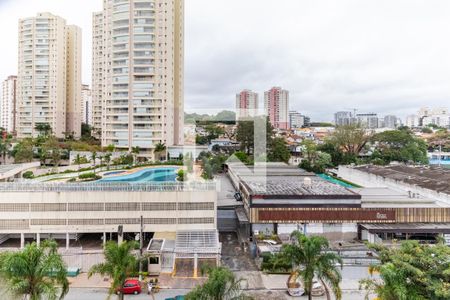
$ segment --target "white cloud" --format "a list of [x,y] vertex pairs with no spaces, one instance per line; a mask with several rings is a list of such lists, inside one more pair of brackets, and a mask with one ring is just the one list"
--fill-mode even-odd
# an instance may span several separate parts
[[[186,67],[185,96],[186,108],[190,111],[201,108],[233,108],[235,93],[244,88],[250,88],[261,93],[275,85],[291,90],[291,107],[307,113],[317,120],[330,120],[334,111],[354,107],[366,111],[404,115],[413,112],[423,105],[436,106],[450,106],[450,2],[445,0],[425,1],[403,0],[342,0],[338,1],[310,0],[232,0],[222,1],[200,0],[185,0],[186,12]],[[84,56],[84,82],[90,83],[90,59],[91,13],[101,9],[102,0],[16,0],[0,1],[0,21],[3,45],[0,49],[0,74],[2,78],[16,72],[17,42],[17,18],[35,15],[39,11],[50,11],[83,28]]]

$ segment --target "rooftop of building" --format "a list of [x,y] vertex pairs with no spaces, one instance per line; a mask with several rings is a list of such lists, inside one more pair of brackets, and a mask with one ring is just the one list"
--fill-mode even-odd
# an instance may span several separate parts
[[280,196],[300,198],[317,198],[315,197],[325,198],[329,197],[334,198],[350,198],[359,199],[360,195],[346,188],[329,182],[317,176],[313,173],[308,172],[295,166],[290,166],[283,163],[267,163],[252,167],[248,167],[241,165],[237,166],[233,165],[229,166],[231,171],[237,175],[240,179],[242,184],[246,186],[251,195],[266,196]]
[[367,165],[355,167],[357,170],[401,182],[412,185],[446,194],[450,194],[450,169],[446,169],[437,167],[421,166],[412,166],[400,165],[384,166]]

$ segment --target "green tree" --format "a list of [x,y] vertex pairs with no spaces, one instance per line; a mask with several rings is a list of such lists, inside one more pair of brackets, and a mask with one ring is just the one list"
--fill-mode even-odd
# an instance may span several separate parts
[[136,165],[137,163],[137,157],[140,153],[140,151],[141,151],[139,146],[135,146],[134,148],[133,146],[131,152],[133,156],[133,160]]
[[199,285],[186,295],[186,300],[236,300],[253,299],[242,293],[241,286],[244,281],[243,279],[237,279],[232,271],[225,267],[216,267],[214,268],[210,268],[201,271],[207,273],[208,277],[207,281],[203,284]]
[[377,252],[380,258],[381,264],[372,266],[370,272],[377,271],[380,275],[380,279],[367,278],[360,281],[360,288],[367,290],[367,294],[376,293],[381,300],[439,300],[450,299],[450,248],[441,241],[436,245],[432,246],[420,244],[416,241],[405,241],[398,247],[387,247],[381,244],[370,244],[369,248]]
[[331,136],[329,140],[330,142],[335,144],[339,149],[344,152],[354,156],[358,156],[365,146],[369,141],[372,135],[369,131],[359,125],[347,125],[343,126],[338,126],[335,131]]
[[91,162],[93,163],[94,171],[95,172],[96,163],[97,157],[98,156],[96,151],[93,151],[91,154]]
[[[139,246],[135,241],[125,241],[120,244],[114,241],[108,241],[105,245],[103,250],[105,258],[105,262],[97,264],[91,267],[88,273],[89,278],[95,274],[99,274],[102,276],[108,275],[112,280],[109,292],[109,296],[116,292],[120,288],[122,288],[126,280],[137,268],[139,259],[131,252]],[[124,299],[124,295],[120,292],[119,299]]]
[[2,157],[4,165],[5,163],[6,165],[6,157],[9,151],[10,151],[11,143],[12,136],[6,132],[3,128],[0,128],[0,156]]
[[104,156],[105,161],[107,165],[107,170],[110,170],[110,166],[112,154],[110,153],[106,153]]
[[34,144],[32,139],[30,138],[25,138],[17,144],[14,148],[12,153],[15,161],[15,163],[19,163],[30,162],[33,160],[33,154],[34,156],[33,148]]
[[177,180],[181,182],[186,181],[187,177],[187,176],[186,172],[182,169],[180,169],[177,173]]
[[69,283],[67,279],[67,272],[66,265],[57,251],[57,243],[54,241],[47,240],[42,242],[40,246],[35,243],[26,245],[24,249],[17,252],[5,252],[0,255],[0,277],[5,283],[5,288],[16,297],[25,297],[25,299],[35,300],[48,299],[52,300],[63,299],[69,290]]
[[329,248],[329,244],[326,238],[318,236],[314,236],[308,237],[297,231],[292,234],[294,243],[282,246],[281,256],[291,261],[294,267],[291,277],[295,278],[299,276],[303,279],[305,290],[308,295],[308,299],[311,300],[312,298],[311,292],[314,278],[317,278],[325,288],[327,299],[330,299],[330,288],[337,300],[342,299],[342,293],[339,285],[342,278],[339,270],[336,265],[340,264],[342,269],[342,259],[336,254],[331,252],[327,252]]
[[115,145],[113,144],[111,144],[107,146],[106,145],[105,150],[108,152],[114,152],[115,150]]
[[154,151],[155,157],[158,157],[159,162],[163,156],[161,154],[166,152],[166,145],[163,143],[156,143]]
[[43,137],[47,137],[52,133],[52,129],[50,125],[51,124],[45,123],[39,123],[37,124],[36,124],[34,129],[37,131],[38,131],[39,135]]
[[[239,121],[237,126],[236,139],[240,144],[240,150],[245,152],[248,155],[252,155],[254,151],[254,131],[255,123],[256,119],[252,121],[250,120],[243,121]],[[266,120],[266,138],[267,148],[269,148],[272,143],[272,141],[274,134],[274,130],[267,117]]]
[[278,137],[273,139],[271,143],[270,148],[268,154],[268,160],[271,162],[283,162],[288,163],[289,160],[291,156],[291,154],[287,146],[285,139],[282,137]]
[[45,162],[45,159],[49,158],[53,166],[57,167],[59,164],[61,160],[61,149],[58,140],[53,136],[49,136],[44,143],[41,148],[41,152],[43,156]]
[[375,150],[372,158],[380,158],[387,162],[395,161],[420,163],[424,164],[428,163],[427,152],[427,145],[425,141],[414,136],[411,132],[400,130],[392,130],[390,131],[386,131],[375,135],[372,140],[375,146]]

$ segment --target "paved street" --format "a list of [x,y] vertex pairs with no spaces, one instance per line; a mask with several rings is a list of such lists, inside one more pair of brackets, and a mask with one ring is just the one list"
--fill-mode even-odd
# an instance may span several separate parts
[[[105,300],[107,296],[107,289],[98,289],[76,288],[71,288],[67,297],[63,300]],[[155,294],[155,300],[163,300],[167,298],[172,297],[179,295],[183,295],[187,294],[190,290],[169,290],[161,290],[159,293]],[[139,295],[127,295],[124,299],[136,300],[151,299],[153,298],[145,293],[143,293]],[[111,300],[118,298],[113,296]]]

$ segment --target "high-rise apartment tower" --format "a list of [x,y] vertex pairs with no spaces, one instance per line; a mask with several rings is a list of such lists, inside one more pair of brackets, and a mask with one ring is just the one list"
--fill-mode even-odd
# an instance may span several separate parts
[[184,107],[183,87],[184,77],[184,0],[104,0],[103,12],[93,14],[93,80],[92,84],[93,106],[93,120],[94,130],[99,133],[103,146],[114,145],[118,148],[130,150],[136,146],[143,150],[143,154],[151,158],[155,144],[162,143],[169,145],[183,145]]
[[18,138],[37,136],[36,124],[50,124],[54,136],[63,137],[67,134],[79,137],[81,133],[81,29],[73,25],[67,25],[63,18],[47,13],[40,13],[35,17],[27,18],[19,20],[19,51],[17,89],[17,126]]

